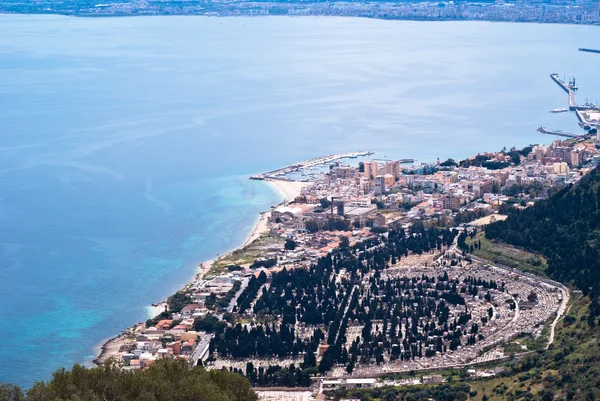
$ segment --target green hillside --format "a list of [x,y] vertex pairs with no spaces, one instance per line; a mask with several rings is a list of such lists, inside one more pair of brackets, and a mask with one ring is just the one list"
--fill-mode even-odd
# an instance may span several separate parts
[[90,369],[75,364],[71,371],[60,369],[53,374],[53,378],[48,382],[38,382],[24,395],[18,387],[8,384],[0,385],[0,401],[179,401],[256,401],[257,396],[251,388],[248,380],[237,374],[224,371],[207,371],[199,367],[189,369],[185,360],[163,360],[142,371],[128,372],[109,365]]
[[507,211],[509,216],[507,220],[489,225],[485,233],[487,239],[501,241],[524,249],[542,254],[548,262],[547,274],[561,282],[572,282],[586,294],[591,291],[593,297],[597,296],[600,284],[600,170],[596,168],[574,185],[566,187],[554,195],[522,211],[511,209]]

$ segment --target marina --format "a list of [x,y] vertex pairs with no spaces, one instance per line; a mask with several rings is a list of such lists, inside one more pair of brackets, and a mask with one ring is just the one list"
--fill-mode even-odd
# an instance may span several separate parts
[[371,151],[360,151],[358,152],[354,152],[328,155],[312,159],[284,167],[279,169],[256,175],[250,177],[251,180],[257,180],[274,179],[285,180],[285,175],[294,172],[315,167],[343,159],[352,159],[375,154]]

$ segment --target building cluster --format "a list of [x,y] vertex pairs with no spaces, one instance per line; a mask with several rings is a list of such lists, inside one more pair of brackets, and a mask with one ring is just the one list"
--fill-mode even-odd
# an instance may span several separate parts
[[[248,359],[240,360],[215,353],[215,341],[223,346],[225,340],[214,333],[215,323],[226,327],[231,316],[247,328],[266,324],[273,329],[282,323],[282,316],[265,314],[265,305],[257,312],[255,306],[262,296],[270,306],[278,297],[267,297],[277,273],[285,269],[309,269],[338,247],[350,247],[371,238],[368,254],[385,245],[378,236],[393,226],[396,231],[435,220],[437,226],[453,227],[461,222],[461,214],[472,213],[471,218],[493,214],[505,203],[526,207],[547,195],[547,189],[576,181],[600,159],[594,142],[569,140],[553,142],[550,146],[537,145],[526,151],[484,153],[457,163],[450,161],[406,166],[400,161],[379,160],[365,161],[353,166],[336,162],[311,175],[311,180],[295,199],[272,209],[268,223],[269,236],[280,240],[271,247],[259,242],[257,257],[252,262],[229,266],[229,271],[216,276],[199,276],[169,301],[170,308],[120,340],[116,355],[123,369],[140,369],[164,358],[185,358],[193,365],[201,361],[210,368],[245,370]],[[375,276],[369,271],[354,273],[361,283],[349,286],[351,275],[342,268],[326,281],[335,289],[345,288],[351,307],[346,307],[344,318],[350,315],[342,347],[359,356],[351,368],[353,377],[370,377],[388,372],[425,371],[505,358],[501,344],[525,333],[537,337],[548,325],[547,320],[562,307],[565,294],[557,285],[534,276],[483,265],[466,263],[455,248],[447,244],[427,252],[427,264],[409,257],[403,266],[390,265]],[[402,316],[387,316],[390,305],[379,305],[387,281],[397,283],[396,293],[386,297],[409,299],[427,287],[430,292],[421,301],[437,303],[443,294],[454,297],[459,293],[465,304],[449,305],[449,330],[439,332],[440,310],[427,318],[418,315],[423,307],[418,300],[404,307]],[[300,318],[311,309],[304,305],[291,326],[299,345],[318,330],[327,333],[327,324],[308,324]],[[254,366],[266,369],[273,364],[300,365],[304,350],[281,360],[250,358]],[[366,323],[359,313],[376,304],[381,316]],[[335,377],[347,376],[347,363],[334,365],[328,373]],[[374,385],[375,381],[331,381],[329,385]],[[328,346],[321,343],[314,355],[318,363],[327,352]],[[502,289],[482,285],[480,280],[502,284]],[[407,280],[414,280],[414,288],[409,286],[399,294]],[[439,380],[433,372],[422,381]],[[469,282],[467,277],[476,277],[480,282]],[[386,234],[389,242],[393,236],[391,230]],[[434,283],[424,276],[439,278]],[[468,334],[454,337],[454,331]],[[342,291],[332,299],[342,299]],[[450,284],[458,287],[449,292]]]
[[17,12],[21,13],[50,12],[75,15],[216,15],[226,16],[253,15],[307,15],[354,16],[393,19],[418,20],[478,20],[583,24],[600,24],[600,8],[595,0],[558,1],[525,1],[497,0],[493,2],[470,2],[456,1],[429,2],[423,1],[401,2],[352,2],[348,1],[324,2],[311,2],[293,1],[285,2],[215,1],[199,3],[184,3],[173,1],[138,0],[118,3],[70,2],[59,3],[46,0],[28,4],[20,2],[9,2],[2,5],[0,12],[12,13]]
[[[119,345],[118,354],[118,361],[125,370],[133,370],[147,367],[157,360],[171,358],[181,358],[188,359],[193,364],[207,352],[209,343],[212,336],[203,330],[196,330],[196,321],[219,312],[222,319],[222,312],[230,311],[232,306],[235,302],[232,292],[237,293],[241,283],[247,284],[247,280],[234,272],[207,279],[200,278],[185,286],[185,305],[178,312],[168,313],[168,317],[162,318],[160,314],[155,320],[150,320],[131,335],[123,338]],[[219,301],[223,299],[227,302],[225,306],[219,305]],[[168,309],[165,302],[158,307]]]
[[496,212],[505,203],[514,204],[518,207],[525,207],[547,196],[547,189],[573,183],[600,160],[600,154],[594,143],[587,141],[557,141],[548,146],[536,145],[526,154],[510,155],[506,152],[486,153],[465,160],[458,165],[451,163],[424,164],[405,168],[399,161],[372,161],[353,166],[336,163],[327,171],[314,175],[314,180],[292,204],[281,206],[272,211],[273,229],[281,234],[296,235],[326,231],[333,227],[336,220],[344,220],[353,228],[385,226],[392,219],[404,219],[409,222],[415,219],[442,218],[448,224],[452,224],[457,213],[467,211],[477,212],[484,215]]

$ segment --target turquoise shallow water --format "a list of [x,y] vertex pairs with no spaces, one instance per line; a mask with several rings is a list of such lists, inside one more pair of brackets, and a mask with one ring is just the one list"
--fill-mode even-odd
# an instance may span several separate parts
[[248,181],[248,175],[324,154],[369,149],[381,156],[425,159],[466,157],[477,152],[552,140],[534,132],[539,125],[573,131],[578,130],[573,114],[550,114],[547,110],[566,106],[566,95],[547,77],[552,71],[577,76],[582,100],[600,98],[599,56],[576,51],[600,42],[599,28],[570,26],[478,23],[424,23],[332,18],[237,18],[158,17],[87,19],[52,16],[5,16],[0,16],[0,303],[0,338],[0,379],[28,386],[36,379],[47,379],[56,368],[93,359],[93,346],[146,316],[145,307],[169,295],[192,276],[198,263],[238,246],[250,232],[258,212],[278,202],[281,196],[263,183]]

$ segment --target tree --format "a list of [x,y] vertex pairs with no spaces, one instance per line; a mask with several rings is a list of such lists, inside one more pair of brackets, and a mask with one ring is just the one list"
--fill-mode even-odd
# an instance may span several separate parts
[[459,166],[458,165],[454,160],[455,159],[450,158],[445,161],[441,163],[440,162],[440,166],[447,167]]
[[0,384],[0,400],[5,401],[21,401],[25,399],[23,392],[19,387],[11,384]]
[[319,231],[319,227],[317,222],[315,220],[311,219],[307,221],[306,220],[305,226],[306,230],[310,233],[315,233]]
[[[252,389],[248,380],[238,374],[217,370],[206,371],[201,367],[189,368],[187,362],[182,359],[174,360],[159,360],[146,369],[133,372],[122,370],[115,365],[109,364],[94,368],[88,369],[80,365],[74,365],[70,372],[63,368],[55,372],[49,382],[38,382],[28,391],[26,401],[50,400],[91,401],[106,400],[129,400],[134,401],[157,400],[249,401],[255,401],[259,399]],[[23,399],[12,397],[16,401]]]
[[327,199],[325,198],[321,198],[323,199],[319,199],[319,202],[322,208],[325,209],[329,208],[330,207],[332,203]]
[[308,352],[304,355],[304,359],[302,365],[301,365],[303,369],[305,369],[309,368],[316,367],[316,358],[314,352]]
[[194,324],[194,329],[197,331],[204,331],[209,333],[214,331],[218,328],[217,325],[220,321],[216,316],[211,315],[207,315],[207,316],[195,319]]
[[284,247],[287,250],[293,250],[295,249],[297,244],[296,243],[293,239],[288,238],[285,242]]
[[167,303],[170,311],[175,313],[179,312],[187,305],[191,303],[191,297],[187,294],[182,291],[178,291],[178,292],[171,296],[167,299]]

